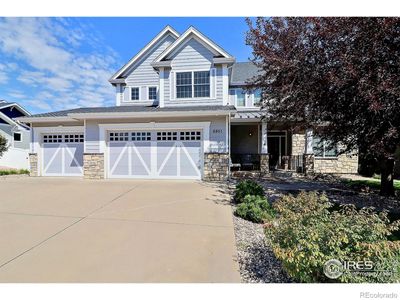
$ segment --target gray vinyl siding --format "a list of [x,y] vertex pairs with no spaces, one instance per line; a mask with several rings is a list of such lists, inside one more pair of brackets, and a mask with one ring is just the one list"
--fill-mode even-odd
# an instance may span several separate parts
[[8,124],[0,124],[0,135],[4,136],[9,142],[11,147],[12,148],[25,149],[29,149],[30,141],[30,131],[23,129],[14,130],[14,132],[18,132],[21,133],[22,141],[20,142],[13,142],[13,135],[12,126]]
[[[212,52],[195,39],[190,39],[180,48],[177,51],[171,58],[171,68],[170,72],[174,72],[204,70],[211,70],[214,66],[212,62],[214,56]],[[165,106],[192,105],[208,105],[212,104],[219,105],[223,104],[222,83],[222,67],[216,67],[216,75],[214,83],[209,84],[211,89],[215,83],[215,96],[208,98],[178,99],[172,99],[171,95],[173,95],[175,87],[174,76],[170,77],[170,73],[168,73],[168,79],[165,80],[165,96],[164,100]],[[212,90],[211,95],[214,93]]]
[[[123,94],[124,98],[120,105],[128,104],[126,102],[130,101],[129,94],[129,87],[134,86],[142,87],[147,90],[147,86],[159,86],[159,76],[158,74],[151,65],[151,62],[163,51],[172,43],[176,40],[172,36],[168,35],[158,43],[141,59],[126,72],[128,75],[125,81],[126,83],[126,87]],[[141,94],[142,98],[139,100],[147,100],[147,91]]]
[[99,137],[100,139],[99,132],[99,122],[97,121],[87,120],[86,122],[85,135],[85,139],[86,147],[85,152],[88,153],[98,153],[100,152],[100,148]]
[[183,70],[203,70],[210,69],[212,65],[213,57],[213,53],[196,40],[195,39],[191,39],[183,45],[177,53],[172,56],[172,69],[176,71]]
[[222,69],[221,67],[217,67],[216,70],[216,76],[217,74],[216,81],[216,98],[222,100],[223,98],[223,82]]

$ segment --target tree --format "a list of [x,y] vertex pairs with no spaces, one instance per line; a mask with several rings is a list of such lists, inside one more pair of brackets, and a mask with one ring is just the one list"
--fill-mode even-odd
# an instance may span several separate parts
[[0,159],[4,153],[5,152],[8,150],[8,143],[7,139],[0,134]]
[[394,195],[393,170],[395,150],[400,141],[400,18],[257,18],[255,22],[247,19],[249,29],[245,40],[253,49],[253,62],[263,70],[255,77],[250,80],[251,88],[261,88],[263,104],[268,110],[272,117],[313,127],[318,126],[318,134],[321,138],[344,146],[340,153],[348,153],[356,150],[370,153],[378,160],[381,168],[381,195]]

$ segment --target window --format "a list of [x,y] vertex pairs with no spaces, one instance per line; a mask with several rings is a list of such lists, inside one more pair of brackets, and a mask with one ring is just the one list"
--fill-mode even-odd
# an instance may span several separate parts
[[179,98],[191,98],[192,96],[192,73],[190,72],[182,72],[176,74],[176,97]]
[[256,106],[260,105],[261,99],[261,91],[262,90],[258,89],[254,91],[254,106]]
[[139,100],[139,88],[137,87],[132,87],[131,90],[131,100]]
[[157,100],[157,87],[149,87],[148,90],[148,99],[151,100]]
[[210,97],[210,72],[206,71],[202,72],[194,72],[194,96],[195,98],[200,97]]
[[201,132],[199,131],[188,131],[184,132],[180,132],[180,140],[189,141],[197,141],[201,139]]
[[176,141],[177,139],[178,132],[164,131],[166,132],[157,132],[157,141]]
[[128,141],[129,139],[129,132],[110,132],[109,135],[109,140],[112,141]]
[[323,141],[318,137],[314,136],[313,139],[313,151],[315,156],[318,157],[337,157],[337,147],[336,145],[332,145],[329,141]]
[[65,144],[66,143],[75,143],[84,142],[83,134],[66,134],[64,137]]
[[22,140],[22,134],[19,132],[14,132],[13,136],[14,140],[14,142],[21,142]]
[[151,132],[132,132],[131,135],[131,140],[134,141],[150,141],[151,139]]
[[182,72],[176,73],[176,98],[200,98],[204,97],[206,98],[210,97],[210,71],[197,71],[195,72]]
[[245,97],[246,95],[244,91],[242,90],[244,89],[236,89],[236,106],[240,107],[244,107],[246,103],[245,99],[246,99]]
[[43,135],[43,142],[46,143],[83,143],[84,141],[84,135],[80,133],[76,134],[49,134]]

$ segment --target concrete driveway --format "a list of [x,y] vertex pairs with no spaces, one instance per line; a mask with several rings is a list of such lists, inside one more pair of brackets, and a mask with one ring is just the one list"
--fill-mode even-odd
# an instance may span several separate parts
[[92,181],[81,179],[55,178],[37,178],[22,177],[14,178],[0,179],[0,282],[240,282],[237,262],[231,210],[227,197],[216,185],[191,181],[162,181],[112,180]]

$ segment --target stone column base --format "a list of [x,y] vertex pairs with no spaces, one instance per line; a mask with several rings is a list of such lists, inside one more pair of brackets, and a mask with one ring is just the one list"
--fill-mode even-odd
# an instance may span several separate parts
[[303,154],[303,171],[305,175],[312,174],[314,173],[314,154]]
[[229,179],[230,166],[229,165],[229,153],[204,153],[204,181],[225,181]]
[[268,174],[270,173],[269,166],[269,154],[267,153],[261,153],[260,156],[260,174],[263,175]]
[[38,157],[37,153],[29,153],[30,172],[30,176],[34,177],[38,176]]
[[84,174],[84,178],[89,179],[104,179],[104,154],[102,153],[84,153],[83,156]]

